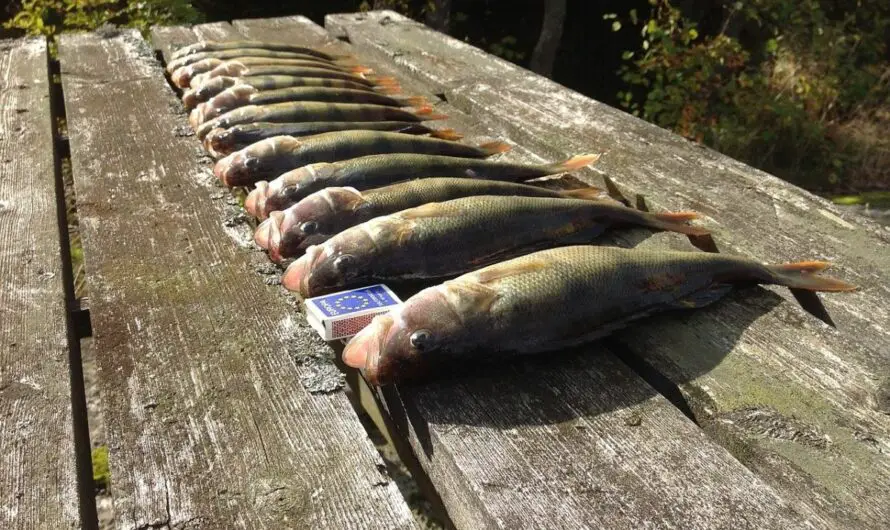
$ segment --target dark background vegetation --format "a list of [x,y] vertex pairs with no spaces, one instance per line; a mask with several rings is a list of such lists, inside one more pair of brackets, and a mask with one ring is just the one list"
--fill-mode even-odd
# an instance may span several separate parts
[[890,186],[890,3],[886,0],[326,0],[223,2],[204,0],[20,0],[10,3],[1,15],[7,35],[26,33],[50,35],[65,29],[92,29],[104,23],[127,24],[144,30],[153,25],[302,14],[321,24],[326,14],[385,7],[397,10],[498,55],[535,70],[596,99],[620,108],[814,191],[831,195],[847,192],[879,199]]

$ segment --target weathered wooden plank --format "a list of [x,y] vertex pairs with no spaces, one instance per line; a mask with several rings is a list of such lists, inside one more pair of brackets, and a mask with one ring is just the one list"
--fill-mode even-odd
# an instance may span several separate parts
[[0,41],[0,528],[80,528],[78,508],[65,307],[56,202],[46,48],[43,40],[30,39],[14,41]]
[[[785,289],[751,289],[711,308],[686,316],[665,316],[633,327],[609,342],[640,356],[680,386],[702,425],[751,468],[800,506],[807,505],[834,524],[882,527],[890,515],[890,416],[890,328],[886,327],[890,289],[890,233],[860,216],[842,213],[827,202],[771,176],[590,99],[389,11],[327,17],[327,29],[350,40],[364,55],[395,62],[404,73],[436,88],[454,106],[483,120],[497,132],[544,155],[556,157],[582,150],[609,151],[599,165],[582,176],[596,185],[604,172],[633,192],[644,193],[650,205],[677,210],[694,209],[706,215],[705,224],[715,231],[720,249],[774,262],[826,258],[839,264],[835,274],[862,287],[860,293],[823,297],[839,329],[831,329],[802,312]],[[642,246],[687,246],[679,237],[653,237]]]
[[231,242],[242,237],[238,224],[225,200],[229,192],[217,188],[194,139],[183,136],[187,126],[151,50],[135,31],[104,38],[94,34],[66,35],[61,39],[60,52],[76,189],[92,298],[91,305],[98,370],[109,438],[112,491],[118,525],[123,528],[167,527],[248,528],[414,528],[413,517],[342,392],[310,393],[319,377],[335,386],[339,378],[328,370],[325,345],[308,329],[292,306],[254,272],[260,259]]
[[[686,418],[604,348],[586,348],[579,359],[567,357],[548,362],[533,361],[508,368],[501,373],[488,372],[472,378],[393,390],[385,401],[401,433],[407,436],[444,502],[454,523],[461,528],[518,528],[600,526],[672,525],[695,528],[802,525],[809,515],[796,512],[724,450],[709,440]],[[301,16],[278,19],[235,21],[232,25],[249,38],[285,40],[298,44],[341,46],[320,28]],[[471,118],[445,102],[436,109],[452,116],[449,126],[476,134],[486,134],[483,116]],[[360,48],[349,50],[381,74],[393,74],[392,66],[382,61],[367,61]],[[429,88],[405,79],[405,93],[429,93]],[[528,159],[536,155],[518,148],[514,159]]]

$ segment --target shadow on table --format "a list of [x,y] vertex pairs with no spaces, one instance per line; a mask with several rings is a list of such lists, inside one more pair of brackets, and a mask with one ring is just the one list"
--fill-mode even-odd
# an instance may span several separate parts
[[[434,454],[429,425],[469,425],[505,430],[527,425],[556,425],[631,407],[662,393],[690,418],[692,414],[677,387],[710,371],[732,351],[743,333],[753,322],[786,300],[761,286],[736,290],[718,303],[703,309],[667,313],[644,320],[598,342],[554,353],[545,353],[524,358],[475,363],[460,361],[424,381],[382,388],[382,395],[396,429],[403,437],[413,430],[427,458]],[[667,359],[660,355],[657,360],[662,368],[669,362],[670,377],[653,368],[652,358],[639,357],[624,345],[628,336],[639,345],[639,336],[659,338],[662,329],[664,342],[682,353]],[[644,335],[638,332],[644,327],[650,327]],[[641,384],[641,374],[648,384]]]

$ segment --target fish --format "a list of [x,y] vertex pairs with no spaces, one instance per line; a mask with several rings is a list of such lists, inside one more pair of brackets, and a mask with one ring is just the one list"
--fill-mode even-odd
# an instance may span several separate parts
[[[212,58],[201,60],[179,68],[171,73],[171,80],[177,87],[184,88],[191,86],[193,79],[197,85],[204,79],[212,77],[218,77],[222,73],[230,70],[226,65],[230,62],[247,67],[260,66],[283,65],[301,67],[317,68],[341,72],[364,73],[372,72],[369,68],[357,65],[350,66],[333,63],[307,56],[302,58],[288,58],[238,57],[228,60]],[[220,71],[213,76],[213,72],[219,67]]]
[[399,98],[371,91],[363,90],[316,87],[293,87],[271,90],[262,90],[245,84],[230,87],[206,102],[199,104],[191,113],[189,119],[194,128],[229,111],[248,105],[264,105],[277,103],[303,101],[324,102],[357,103],[402,107],[429,107],[429,101],[421,96]]
[[589,243],[612,227],[637,226],[692,235],[706,235],[706,229],[684,223],[699,216],[693,212],[648,213],[610,202],[557,198],[490,196],[474,196],[420,206],[376,218],[349,228],[320,244],[308,248],[305,254],[287,268],[282,278],[282,286],[305,297],[317,296],[341,289],[381,282],[434,279],[452,277],[499,261],[544,248]]
[[336,59],[349,57],[349,55],[332,53],[309,47],[291,45],[286,43],[251,40],[242,41],[203,41],[177,49],[171,55],[171,61],[190,55],[203,52],[208,52],[243,49],[261,49],[275,51],[281,51],[311,55],[317,57],[331,61]]
[[351,227],[377,217],[434,202],[440,202],[470,196],[513,196],[610,200],[600,188],[588,187],[575,190],[553,190],[541,187],[509,182],[451,177],[419,179],[368,190],[363,192],[351,187],[329,187],[308,196],[282,212],[275,212],[258,227],[255,233],[255,241],[260,247],[268,249],[270,258],[276,262],[301,255],[309,246],[318,244]]
[[476,146],[463,144],[448,140],[393,132],[353,130],[327,133],[301,138],[282,136],[265,139],[233,153],[218,161],[214,167],[214,175],[228,186],[246,186],[306,165],[318,162],[333,162],[371,154],[404,153],[436,154],[449,156],[483,158],[509,150],[509,145],[499,141],[489,142]]
[[233,126],[258,122],[274,122],[351,121],[404,121],[417,122],[446,119],[444,115],[434,113],[432,107],[427,105],[414,109],[371,104],[303,101],[296,101],[259,105],[249,105],[240,107],[201,124],[195,129],[197,138],[203,140],[210,131],[217,128],[226,129]]
[[222,61],[235,59],[241,57],[272,58],[311,59],[321,63],[335,64],[349,59],[341,58],[331,60],[304,53],[288,51],[279,51],[260,48],[241,48],[236,49],[209,51],[195,53],[171,60],[167,65],[166,69],[169,74],[180,68],[207,59],[216,59]]
[[363,82],[356,82],[340,79],[323,78],[286,75],[268,75],[266,76],[246,76],[242,77],[220,76],[209,79],[201,83],[196,87],[185,90],[182,97],[182,101],[187,110],[193,109],[200,103],[205,102],[227,89],[240,84],[252,86],[258,90],[270,90],[291,87],[314,87],[339,88],[372,91],[387,94],[397,94],[402,91],[398,83],[394,78],[381,77],[376,79],[377,85],[369,86]]
[[227,61],[212,70],[195,76],[190,81],[189,87],[197,87],[211,79],[222,76],[233,77],[275,75],[284,75],[304,77],[343,79],[371,87],[380,84],[393,83],[392,78],[360,73],[355,73],[318,67],[282,64],[269,64],[251,65],[236,61]]
[[216,157],[224,156],[264,139],[283,135],[295,137],[301,137],[336,131],[359,130],[393,131],[408,134],[428,134],[434,137],[450,140],[458,140],[463,137],[452,129],[434,129],[418,122],[398,121],[370,121],[324,122],[323,121],[274,123],[268,122],[259,122],[233,126],[227,129],[216,128],[207,133],[203,141],[206,150]]
[[361,369],[369,383],[380,386],[430,375],[457,362],[507,360],[512,355],[533,354],[569,348],[596,340],[647,316],[671,310],[701,308],[715,302],[737,287],[755,284],[771,284],[810,291],[840,292],[856,290],[850,283],[817,274],[830,264],[813,261],[768,266],[747,258],[702,252],[658,251],[589,246],[570,246],[540,251],[486,267],[423,290],[408,299],[401,307],[379,316],[349,341],[341,355],[345,365]]
[[328,187],[349,187],[364,190],[413,179],[439,177],[455,177],[513,182],[519,182],[576,170],[595,163],[599,160],[600,154],[586,154],[572,157],[562,162],[547,164],[526,164],[506,161],[411,153],[391,153],[359,157],[332,163],[316,163],[287,172],[270,182],[256,182],[256,188],[249,193],[244,206],[253,216],[263,219],[272,211],[284,209],[300,201],[312,193]]

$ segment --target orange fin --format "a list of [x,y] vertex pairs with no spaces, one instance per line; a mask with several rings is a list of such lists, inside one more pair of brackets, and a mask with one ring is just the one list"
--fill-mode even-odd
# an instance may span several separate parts
[[602,189],[590,186],[588,187],[571,190],[562,190],[559,192],[563,197],[576,199],[591,200],[611,200]]
[[393,77],[385,76],[365,75],[365,78],[377,85],[392,86],[400,86],[398,80]]
[[548,262],[541,258],[525,258],[501,263],[484,268],[474,273],[479,283],[485,284],[493,282],[503,278],[515,276],[523,274],[536,272],[544,269],[548,266]]
[[464,135],[458,134],[455,130],[450,128],[445,128],[447,129],[433,130],[428,134],[433,137],[447,140],[456,141],[462,139]]
[[378,92],[385,95],[396,95],[401,93],[401,87],[397,85],[379,85],[374,87],[374,91]]
[[429,101],[425,97],[421,96],[411,96],[406,99],[407,106],[421,108],[431,107]]
[[415,110],[414,114],[421,118],[425,121],[440,120],[446,119],[449,117],[447,115],[434,113],[434,109],[430,105],[426,105],[420,107]]
[[350,70],[352,73],[361,74],[369,74],[373,72],[373,71],[374,70],[369,67],[364,66],[360,65],[350,66]]
[[773,266],[772,268],[787,271],[792,271],[808,273],[813,273],[822,271],[830,267],[830,262],[820,261],[803,261],[794,263],[782,264]]
[[511,150],[512,146],[506,142],[500,141],[493,141],[491,142],[483,143],[478,146],[480,150],[484,151],[488,155],[506,152]]
[[802,289],[810,291],[824,291],[829,292],[852,291],[858,289],[853,285],[838,279],[822,276],[815,273],[828,267],[830,263],[819,261],[804,261],[800,262],[770,266],[766,267],[770,270],[776,283],[793,289]]
[[601,158],[602,154],[586,154],[574,156],[560,163],[554,164],[552,165],[553,173],[563,173],[572,171],[594,164]]
[[673,212],[650,214],[655,221],[652,226],[659,229],[676,232],[688,235],[701,236],[711,233],[706,229],[685,224],[684,222],[699,218],[699,213],[685,211],[687,212]]
[[442,208],[442,203],[436,202],[431,202],[420,206],[404,210],[395,214],[399,217],[405,220],[411,220],[430,217],[434,217],[453,216],[458,214],[454,211],[447,211]]

